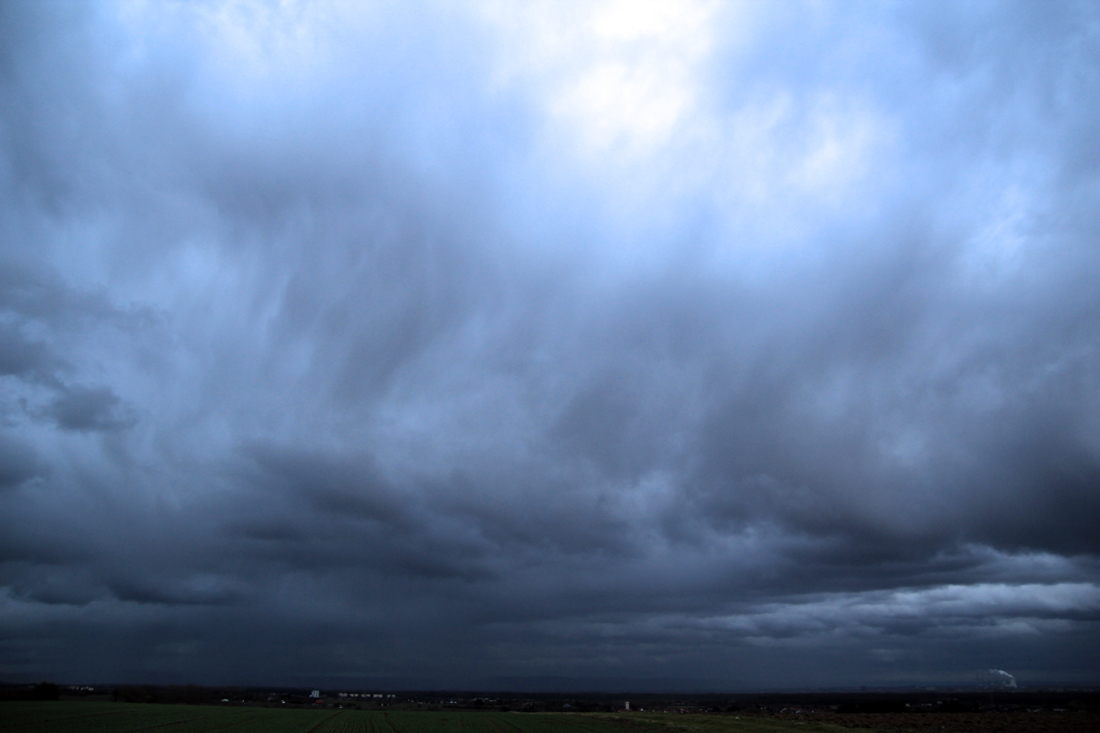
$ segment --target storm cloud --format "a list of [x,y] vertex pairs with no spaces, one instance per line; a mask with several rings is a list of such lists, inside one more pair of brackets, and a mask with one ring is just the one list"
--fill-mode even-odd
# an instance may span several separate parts
[[1025,683],[1100,683],[1100,35],[1100,13],[1092,3],[447,4],[7,2],[0,9],[0,675],[6,680],[689,690],[971,682],[979,669],[1003,668]]

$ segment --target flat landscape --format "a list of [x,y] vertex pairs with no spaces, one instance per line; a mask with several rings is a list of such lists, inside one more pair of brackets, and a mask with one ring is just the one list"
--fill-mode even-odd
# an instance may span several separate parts
[[767,715],[636,713],[529,713],[469,711],[382,711],[339,709],[293,709],[279,708],[52,701],[48,702],[0,702],[0,730],[4,733],[136,733],[143,730],[170,733],[203,733],[214,731],[281,733],[552,733],[563,730],[578,733],[617,733],[653,731],[663,733],[753,733],[873,731],[943,731],[959,733],[1053,733],[1057,731],[1096,731],[1100,718],[1095,712],[1051,713],[989,713],[877,714],[848,715],[824,713]]
[[528,713],[461,711],[448,712],[332,710],[115,703],[45,702],[14,702],[0,704],[0,731],[14,733],[25,731],[56,733],[119,733],[157,730],[173,733],[196,733],[212,731],[283,733],[551,733],[559,730],[580,733],[622,733],[626,730],[727,730],[731,731],[844,730],[838,726],[825,724],[808,726],[804,723],[732,716],[677,716],[679,725],[671,726],[657,716],[638,716],[574,713]]

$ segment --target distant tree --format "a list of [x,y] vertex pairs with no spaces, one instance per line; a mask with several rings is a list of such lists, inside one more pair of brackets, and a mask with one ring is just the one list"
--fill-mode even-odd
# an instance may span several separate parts
[[58,685],[46,682],[40,682],[32,688],[30,695],[31,700],[58,700],[60,695],[60,689]]

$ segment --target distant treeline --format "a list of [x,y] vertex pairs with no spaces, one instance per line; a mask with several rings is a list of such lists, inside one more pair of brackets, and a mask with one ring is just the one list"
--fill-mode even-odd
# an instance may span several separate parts
[[42,701],[59,700],[61,693],[61,687],[52,683],[42,682],[34,685],[16,686],[7,686],[0,688],[0,700],[21,700]]
[[[11,685],[0,687],[0,700],[44,701],[71,698],[88,698],[107,699],[118,702],[194,704],[211,704],[229,700],[236,703],[247,702],[255,703],[267,701],[271,694],[233,687],[204,687],[196,685],[165,686],[145,685],[87,686],[64,686],[47,682],[43,682],[32,685]],[[289,695],[283,697],[297,700],[306,701],[305,695],[298,697]]]
[[319,697],[313,697],[310,691],[266,688],[142,685],[67,686],[42,681],[36,684],[0,686],[0,700],[38,700],[93,699],[132,703],[204,704],[291,707],[322,707],[368,710],[464,710],[538,712],[601,712],[624,711],[628,700],[632,711],[683,713],[735,713],[767,715],[799,710],[844,713],[866,713],[975,712],[987,710],[1100,710],[1100,689],[1046,689],[1007,691],[941,690],[906,690],[896,691],[710,694],[600,693],[480,693],[452,691],[408,691],[379,695],[319,689]]

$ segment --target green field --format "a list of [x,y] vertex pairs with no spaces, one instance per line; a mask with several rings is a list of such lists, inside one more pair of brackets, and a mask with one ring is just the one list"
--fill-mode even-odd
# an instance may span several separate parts
[[162,733],[203,733],[221,730],[236,733],[555,733],[561,731],[577,733],[781,733],[788,731],[842,731],[847,729],[821,724],[788,722],[756,718],[739,719],[734,716],[634,714],[528,713],[459,711],[449,712],[379,711],[265,708],[94,702],[0,702],[0,733],[136,733],[141,730]]

